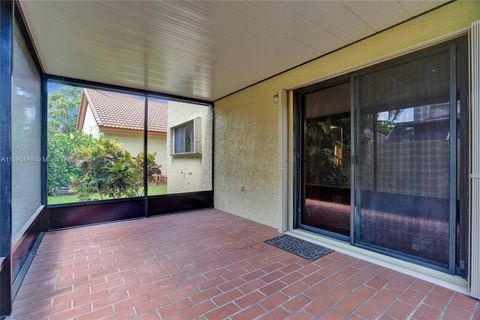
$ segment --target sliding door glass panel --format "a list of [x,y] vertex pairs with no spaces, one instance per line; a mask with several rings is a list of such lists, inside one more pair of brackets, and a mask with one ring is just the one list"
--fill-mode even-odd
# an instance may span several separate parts
[[28,226],[28,222],[41,205],[41,83],[40,77],[18,25],[14,23],[13,52],[12,107],[12,229],[12,233],[14,241],[20,237]]
[[449,97],[450,89],[449,52],[445,51],[358,77],[358,113],[357,125],[358,165],[357,196],[359,208],[359,222],[357,240],[363,243],[389,251],[394,251],[442,265],[448,265],[449,253],[449,189],[450,184],[449,169],[450,124]]
[[150,196],[212,190],[212,135],[213,113],[211,106],[200,105],[161,99],[149,96],[148,103],[148,194]]
[[91,88],[85,88],[54,82],[48,82],[48,203],[50,205],[89,201],[139,197],[143,195],[143,164],[145,97]]
[[350,205],[351,171],[351,146],[350,95],[350,83],[345,83],[304,95],[304,111],[303,176],[303,209],[301,213],[301,224],[313,228],[348,236],[350,232],[350,221],[351,209]]

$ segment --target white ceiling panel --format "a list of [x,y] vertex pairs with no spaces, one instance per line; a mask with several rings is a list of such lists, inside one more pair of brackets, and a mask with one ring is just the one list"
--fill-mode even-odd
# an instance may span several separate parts
[[406,10],[402,6],[399,2],[395,1],[342,1],[342,4],[366,24],[377,32],[397,23],[408,19],[410,16]]
[[225,2],[207,1],[188,2],[182,1],[165,2],[155,1],[24,1],[20,2],[45,71],[50,74],[190,97],[211,100],[221,97],[272,75],[343,46],[440,5],[444,1],[298,1],[264,2],[236,1]]
[[305,2],[298,6],[296,1],[286,2],[291,10],[298,12],[305,18],[320,26],[336,37],[341,39],[342,43],[347,44],[376,32],[373,28],[370,27],[352,12],[345,7],[340,1],[327,1],[323,2],[321,7],[318,6],[318,2],[313,1],[309,2]]
[[428,11],[440,5],[446,1],[438,0],[430,0],[420,1],[402,0],[398,0],[398,1],[404,8],[409,14],[412,17],[422,13],[423,12]]
[[[325,49],[325,43],[332,43],[332,45],[338,45],[342,41],[333,34],[303,16],[288,6],[288,2],[259,2],[256,6],[255,10],[251,10],[251,2],[239,2],[235,3],[236,8],[235,12],[241,12],[244,18],[250,18],[255,25],[260,24],[285,35],[290,38],[296,40],[305,46],[321,52]],[[293,21],[296,23],[287,23]],[[310,32],[305,32],[307,30]]]

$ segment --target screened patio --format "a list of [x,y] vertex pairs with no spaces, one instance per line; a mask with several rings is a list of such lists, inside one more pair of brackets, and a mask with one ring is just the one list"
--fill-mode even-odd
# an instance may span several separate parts
[[480,1],[286,1],[282,2],[152,1],[50,1],[6,0],[0,4],[0,319],[480,319],[480,154],[479,150],[480,96]]

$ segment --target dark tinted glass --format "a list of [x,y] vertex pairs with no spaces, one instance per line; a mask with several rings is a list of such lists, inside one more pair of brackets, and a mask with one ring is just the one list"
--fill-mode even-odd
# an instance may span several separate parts
[[361,242],[397,251],[442,264],[448,264],[449,248],[449,141],[450,134],[449,119],[449,52],[443,52],[359,77],[359,110],[358,129],[359,179],[357,183],[358,197],[360,204],[360,231],[359,238]]
[[175,128],[175,135],[174,139],[175,143],[175,153],[184,153],[193,152],[193,134],[194,127],[193,122],[190,122],[186,124],[179,127]]
[[346,83],[305,95],[304,152],[304,208],[301,219],[302,224],[324,230],[349,236],[350,231],[350,197],[351,161],[350,157],[351,147],[350,96],[350,83]]

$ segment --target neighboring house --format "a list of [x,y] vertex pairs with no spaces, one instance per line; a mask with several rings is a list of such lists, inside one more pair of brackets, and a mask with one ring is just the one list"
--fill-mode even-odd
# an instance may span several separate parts
[[[122,146],[132,154],[132,156],[136,156],[143,151],[144,115],[144,110],[145,102],[143,97],[122,94],[92,89],[84,89],[81,102],[79,115],[77,123],[77,131],[83,132],[98,137],[102,134],[106,137],[116,138]],[[154,100],[150,100],[148,110],[148,153],[156,153],[155,159],[161,170],[163,175],[167,176],[167,146],[166,142],[167,132],[167,123],[168,105]]]
[[168,184],[168,193],[173,193],[203,191],[210,190],[212,186],[212,132],[213,114],[210,107],[173,101],[169,101],[168,110],[168,121],[167,140],[169,145],[167,166],[169,171]]

